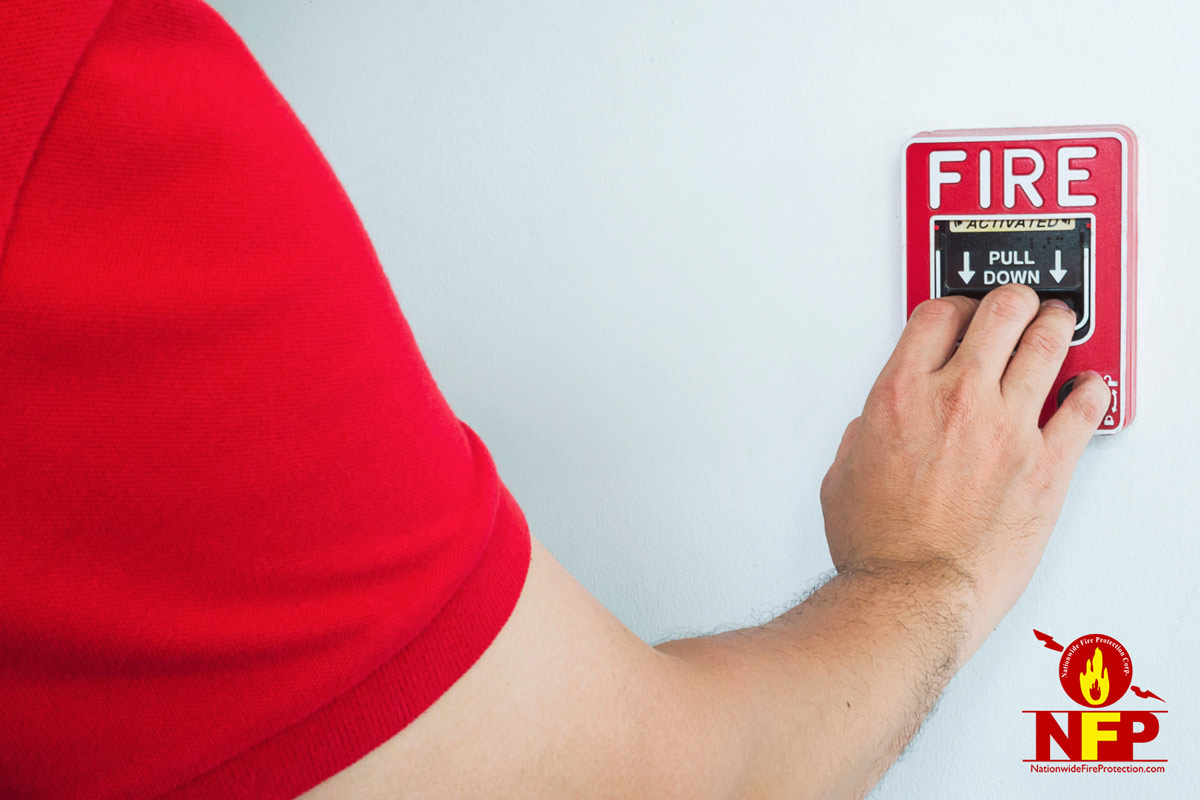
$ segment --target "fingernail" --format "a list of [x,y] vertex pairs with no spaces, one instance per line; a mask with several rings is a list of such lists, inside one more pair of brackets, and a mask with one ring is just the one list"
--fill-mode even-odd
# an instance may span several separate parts
[[1069,311],[1071,311],[1070,305],[1059,299],[1049,299],[1042,302],[1042,307],[1047,308],[1057,308]]

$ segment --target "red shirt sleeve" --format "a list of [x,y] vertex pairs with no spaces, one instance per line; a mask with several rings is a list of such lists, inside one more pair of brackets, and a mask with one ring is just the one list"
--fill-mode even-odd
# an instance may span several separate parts
[[103,800],[294,797],[362,757],[412,721],[474,663],[508,618],[524,582],[531,548],[527,525],[476,434],[456,418],[431,379],[365,232],[341,187],[308,134],[228,24],[199,0],[8,0],[0,4],[0,512],[0,797]]

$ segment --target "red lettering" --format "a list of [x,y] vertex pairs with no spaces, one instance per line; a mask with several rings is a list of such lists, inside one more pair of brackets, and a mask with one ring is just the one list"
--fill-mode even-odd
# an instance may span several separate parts
[[[1089,720],[1088,731],[1084,730],[1084,715],[1115,713],[1106,712],[1066,711],[1067,727],[1065,733],[1053,711],[1035,711],[1036,761],[1055,760],[1057,754],[1053,752],[1052,743],[1056,745],[1067,760],[1081,761],[1084,748],[1084,738],[1088,739],[1088,748],[1095,746],[1096,761],[1135,761],[1134,746],[1155,739],[1160,729],[1160,721],[1154,712],[1126,710],[1119,712],[1119,719],[1113,720],[1103,719]],[[1110,740],[1107,736],[1096,736],[1094,732],[1115,732],[1115,738]]]
[[1068,759],[1078,761],[1081,757],[1081,711],[1068,711],[1068,732],[1064,733],[1051,711],[1036,711],[1036,759],[1040,761],[1052,760],[1051,749],[1051,740],[1056,742]]

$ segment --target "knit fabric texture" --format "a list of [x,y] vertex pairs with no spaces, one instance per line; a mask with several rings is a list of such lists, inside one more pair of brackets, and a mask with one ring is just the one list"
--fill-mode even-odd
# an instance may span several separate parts
[[522,589],[530,558],[529,528],[477,435],[454,415],[428,371],[370,242],[343,189],[308,133],[230,26],[200,0],[3,0],[0,14],[0,797],[33,800],[293,798],[375,749],[427,708],[475,662],[506,622]]

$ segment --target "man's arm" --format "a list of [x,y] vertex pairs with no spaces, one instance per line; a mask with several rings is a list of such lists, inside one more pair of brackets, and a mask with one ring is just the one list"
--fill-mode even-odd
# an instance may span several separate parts
[[1108,392],[1097,374],[1084,375],[1043,431],[1037,428],[1038,411],[1066,354],[1075,316],[1066,307],[1040,306],[1032,289],[1010,285],[978,302],[959,297],[930,301],[918,308],[858,417],[848,428],[821,491],[827,537],[838,574],[795,608],[761,627],[648,647],[606,611],[536,541],[527,584],[508,623],[477,664],[416,721],[368,756],[306,794],[304,798],[586,797],[771,798],[863,796],[908,743],[945,685],[1016,601],[1031,577],[1060,510],[1074,466],[1108,406]]

